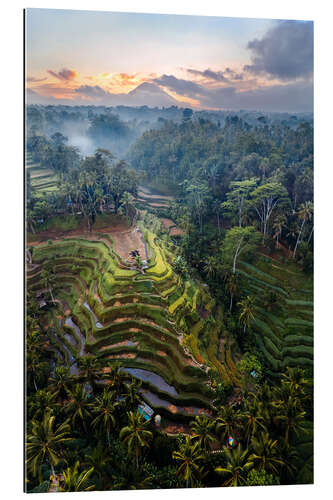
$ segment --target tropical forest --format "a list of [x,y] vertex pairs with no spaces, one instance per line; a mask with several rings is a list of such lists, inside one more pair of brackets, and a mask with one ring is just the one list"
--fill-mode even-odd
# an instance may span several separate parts
[[48,492],[306,484],[313,482],[313,257],[314,235],[313,177],[313,113],[199,110],[175,105],[164,107],[30,104],[26,106],[25,163],[25,299],[25,414],[25,488],[28,493]]

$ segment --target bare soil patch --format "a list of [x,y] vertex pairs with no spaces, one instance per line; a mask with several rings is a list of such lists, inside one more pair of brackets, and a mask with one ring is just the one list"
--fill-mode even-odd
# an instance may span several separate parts
[[185,234],[185,233],[181,228],[177,227],[172,227],[170,230],[170,236],[181,236]]
[[166,218],[162,218],[160,219],[162,222],[164,227],[167,229],[176,225],[175,224],[171,219]]
[[110,355],[109,354],[108,359],[133,359],[137,356],[136,355],[135,353],[127,353],[125,354],[118,354]]
[[163,207],[167,207],[168,203],[167,202],[153,203],[149,202],[149,205],[152,207],[158,207],[156,208]]
[[[129,259],[129,251],[138,250],[142,259],[146,261],[147,257],[145,247],[141,232],[137,227],[133,227],[129,228],[126,222],[120,218],[111,217],[111,213],[109,220],[107,219],[95,224],[89,232],[84,218],[76,229],[66,230],[61,230],[54,228],[32,235],[28,234],[28,246],[37,246],[44,243],[49,240],[58,240],[64,238],[73,238],[78,237],[90,240],[98,239],[105,242],[111,249],[111,243],[106,239],[100,238],[101,234],[110,234],[114,242],[114,250],[121,258],[125,260]],[[31,240],[29,242],[29,236]]]
[[119,231],[119,230],[113,231],[115,230],[111,229],[110,233],[114,241],[115,250],[122,259],[126,260],[130,259],[129,251],[138,250],[140,255],[141,259],[147,260],[146,250],[141,232],[138,228],[134,227],[134,228]]

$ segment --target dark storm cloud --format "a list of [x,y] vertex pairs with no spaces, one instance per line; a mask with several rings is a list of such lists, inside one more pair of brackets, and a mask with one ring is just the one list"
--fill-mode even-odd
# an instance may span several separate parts
[[313,23],[300,21],[280,21],[272,28],[260,39],[254,39],[248,43],[247,48],[252,51],[252,64],[244,66],[244,70],[256,74],[265,74],[283,80],[292,80],[301,77],[311,77],[313,73]]
[[48,70],[48,73],[52,76],[60,80],[64,81],[68,81],[76,79],[77,73],[75,70],[64,68],[60,71],[58,72],[56,72],[52,70]]
[[211,107],[231,109],[243,109],[267,111],[304,112],[313,112],[313,86],[311,82],[294,82],[296,83],[274,85],[265,87],[260,87],[254,90],[249,91],[237,92],[234,87],[213,90],[207,95],[202,97],[200,102],[202,107]]

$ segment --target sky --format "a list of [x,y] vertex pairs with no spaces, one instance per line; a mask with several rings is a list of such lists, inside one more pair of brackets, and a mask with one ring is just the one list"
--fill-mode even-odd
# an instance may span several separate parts
[[300,21],[147,14],[141,14],[43,9],[26,9],[26,83],[28,103],[52,104],[113,105],[189,106],[195,109],[253,109],[268,111],[313,112],[313,23]]

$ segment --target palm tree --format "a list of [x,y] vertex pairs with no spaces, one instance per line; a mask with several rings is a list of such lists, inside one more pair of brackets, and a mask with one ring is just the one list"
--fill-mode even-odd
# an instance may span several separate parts
[[251,405],[250,404],[242,415],[246,422],[245,427],[245,434],[247,437],[247,447],[249,446],[249,442],[251,437],[256,433],[258,429],[265,430],[264,418],[261,414],[261,406],[255,398]]
[[59,451],[60,445],[65,442],[70,440],[72,438],[66,437],[70,432],[70,427],[68,421],[68,419],[56,428],[54,428],[54,423],[55,417],[48,411],[47,411],[42,422],[34,420],[32,422],[32,431],[27,437],[26,451],[27,455],[27,464],[31,469],[34,476],[36,476],[39,471],[41,483],[41,467],[44,463],[49,462],[51,468],[53,477],[56,478],[55,474],[54,467],[58,462],[60,458]]
[[38,389],[37,383],[39,384],[43,379],[44,375],[50,372],[49,371],[50,367],[49,363],[45,361],[41,361],[39,353],[35,350],[27,349],[26,364],[27,382],[28,390],[33,386],[36,392]]
[[209,278],[213,278],[216,274],[217,268],[217,259],[213,256],[208,256],[206,260],[206,261],[205,265],[203,269],[205,273]]
[[70,415],[70,419],[74,429],[78,419],[82,423],[84,430],[87,431],[87,427],[86,422],[91,418],[90,403],[87,396],[84,386],[80,384],[76,384],[72,390],[67,390],[69,400],[65,407],[66,412]]
[[137,267],[142,274],[144,274],[144,272],[143,268],[144,264],[140,256],[136,256],[135,258],[135,262],[137,266]]
[[29,405],[29,409],[32,413],[34,419],[38,418],[44,415],[46,411],[52,412],[52,407],[53,407],[56,394],[46,390],[42,389],[37,390],[34,396]]
[[240,308],[239,320],[243,326],[243,334],[245,334],[246,328],[251,323],[254,318],[253,312],[254,308],[254,300],[252,297],[248,296],[246,298],[238,302],[238,304],[237,304]]
[[287,384],[289,386],[291,394],[298,396],[304,395],[306,387],[309,385],[309,381],[305,377],[305,372],[301,368],[295,367],[296,368],[287,367],[287,373],[282,374],[283,379],[283,383]]
[[234,296],[237,290],[237,275],[233,273],[226,273],[224,279],[226,283],[226,287],[230,295],[230,305],[229,310],[231,311],[232,309]]
[[78,365],[82,379],[90,384],[94,392],[96,388],[96,380],[100,379],[101,375],[101,361],[93,355],[89,355],[78,359]]
[[108,380],[110,380],[110,384],[109,385],[110,389],[115,391],[116,392],[116,396],[119,397],[125,390],[126,392],[126,384],[125,382],[127,378],[127,376],[125,372],[121,371],[121,366],[119,362],[111,363],[109,361],[108,366],[110,369],[110,371],[107,376]]
[[312,219],[313,213],[313,203],[309,201],[304,202],[306,203],[302,203],[298,212],[298,216],[302,221],[300,229],[298,235],[295,247],[293,252],[293,256],[295,259],[297,248],[301,240],[301,237],[304,226],[306,221],[310,221]]
[[240,414],[236,411],[234,409],[231,405],[221,406],[221,408],[219,411],[218,416],[216,420],[216,431],[220,437],[221,441],[225,441],[227,437],[234,434],[236,430],[239,426],[240,420]]
[[114,414],[117,403],[115,403],[115,393],[104,389],[102,396],[97,396],[94,401],[91,405],[92,411],[96,416],[92,422],[92,427],[98,427],[102,430],[106,429],[108,442],[110,447],[110,432],[112,427],[115,427],[116,422],[115,419]]
[[274,418],[275,423],[281,423],[285,433],[285,443],[290,445],[290,433],[298,436],[300,432],[307,432],[303,425],[306,413],[306,412],[299,409],[299,405],[297,399],[296,401],[293,397],[289,397],[287,403],[283,402],[283,403],[277,405],[279,412]]
[[41,273],[41,282],[44,287],[48,290],[51,296],[53,304],[55,304],[55,302],[52,290],[55,285],[56,281],[56,276],[53,270],[44,269]]
[[220,215],[222,211],[222,209],[221,204],[219,200],[215,200],[213,203],[213,211],[215,214],[217,218],[218,230],[219,235],[221,233],[220,220]]
[[117,475],[113,475],[112,478],[113,479],[112,490],[136,490],[147,489],[151,488],[153,476],[151,472],[146,469],[140,468],[136,468],[133,464],[126,462],[122,462],[119,467],[117,471]]
[[248,459],[248,451],[247,449],[243,451],[240,445],[238,447],[232,450],[226,449],[224,456],[227,462],[226,467],[217,467],[215,471],[223,475],[228,477],[222,486],[235,486],[244,485],[246,480],[246,474],[248,470],[252,467],[252,463]]
[[73,470],[69,467],[63,471],[64,483],[63,487],[60,488],[60,491],[70,492],[89,491],[93,490],[95,488],[95,484],[91,484],[90,477],[94,470],[93,466],[90,469],[79,472],[79,460],[75,464]]
[[135,208],[133,203],[134,199],[134,198],[130,192],[125,191],[122,196],[121,201],[124,207],[125,211],[125,215],[130,218],[130,222],[132,226],[133,223],[133,215],[135,212]]
[[66,395],[68,390],[72,383],[72,381],[69,368],[64,366],[56,367],[53,375],[49,379],[49,387],[51,391],[55,393],[57,397],[64,399]]
[[276,239],[276,248],[280,247],[279,246],[279,239],[281,236],[283,227],[287,226],[286,225],[287,220],[286,216],[282,214],[278,214],[274,220],[273,225],[274,233],[273,238]]
[[253,437],[251,442],[251,446],[253,451],[249,458],[250,463],[258,470],[263,470],[268,473],[272,473],[278,475],[279,469],[284,466],[284,462],[279,455],[278,450],[278,441],[271,439],[267,432],[265,433],[261,433],[259,437]]
[[[291,478],[294,482],[296,468],[295,464],[297,464],[299,460],[299,455],[297,452],[296,448],[282,441],[279,445],[279,449],[278,453],[280,458],[283,463],[283,471],[287,476],[290,480]],[[281,477],[281,472],[280,475]]]
[[191,422],[191,426],[192,434],[193,439],[198,441],[200,448],[207,453],[210,449],[210,443],[216,440],[212,433],[215,426],[215,422],[209,419],[205,416],[196,416],[195,420]]
[[172,458],[177,461],[181,462],[177,471],[177,476],[182,476],[185,482],[186,488],[190,486],[194,485],[196,480],[200,479],[202,471],[199,466],[200,461],[204,460],[204,456],[201,452],[198,441],[193,444],[189,436],[186,436],[186,439],[184,443],[180,445],[179,451],[174,451],[172,454]]
[[130,456],[133,456],[137,469],[138,467],[139,457],[141,448],[149,447],[149,442],[152,438],[152,432],[147,429],[148,424],[145,420],[143,416],[137,411],[136,413],[132,412],[128,412],[128,417],[129,421],[127,426],[123,427],[120,432],[120,438],[125,446],[127,444],[128,451]]
[[103,484],[103,475],[107,466],[111,459],[109,455],[109,450],[105,450],[101,441],[99,441],[97,446],[94,446],[90,454],[85,455],[85,462],[88,466],[92,467],[99,477],[101,484]]
[[267,428],[271,425],[272,421],[272,407],[273,395],[271,387],[267,382],[264,382],[261,387],[259,392],[257,396],[260,401],[261,409],[261,413],[263,417],[265,427]]
[[135,379],[133,379],[131,383],[128,385],[126,385],[124,394],[122,394],[122,396],[125,406],[128,410],[132,410],[136,408],[141,401],[141,397],[139,391],[140,388],[142,384],[142,382]]

